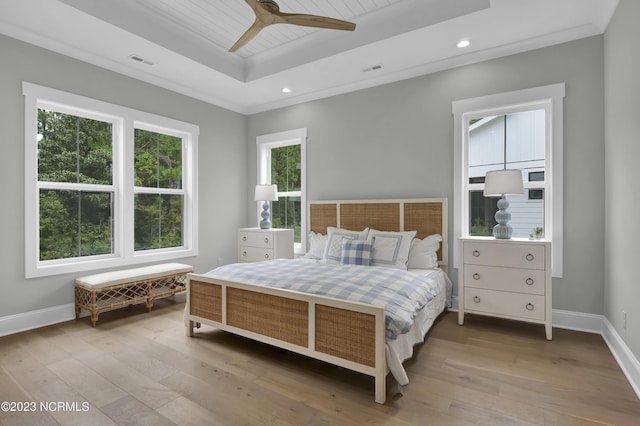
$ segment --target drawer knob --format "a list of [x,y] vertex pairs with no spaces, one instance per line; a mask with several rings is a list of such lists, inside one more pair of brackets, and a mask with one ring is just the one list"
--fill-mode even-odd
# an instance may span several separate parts
[[527,278],[525,282],[526,282],[527,285],[532,285],[534,284],[534,280],[531,278]]
[[264,256],[265,258],[266,259],[268,260],[269,258],[269,254],[267,253],[266,252]]
[[247,256],[247,252],[245,251],[243,251],[242,254],[245,258]]
[[268,244],[269,243],[269,239],[270,238],[266,237],[264,239],[265,244]]
[[480,302],[480,298],[477,296],[476,295],[473,299],[473,300],[475,303],[479,303]]
[[526,260],[530,261],[534,260],[534,255],[530,253],[529,252],[526,256]]
[[474,273],[473,275],[473,279],[475,280],[479,280],[480,279],[480,275],[478,273]]
[[242,239],[243,242],[246,242],[247,241],[247,237],[245,236],[243,236]]
[[478,257],[480,256],[480,252],[478,250],[474,250],[472,253],[472,254],[474,257]]
[[527,303],[526,308],[526,309],[530,311],[534,310],[534,305],[531,303]]

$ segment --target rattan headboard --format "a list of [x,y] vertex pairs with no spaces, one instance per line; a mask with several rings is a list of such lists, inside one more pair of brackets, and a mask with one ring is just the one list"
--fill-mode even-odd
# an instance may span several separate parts
[[428,198],[423,199],[365,200],[345,200],[315,201],[309,203],[309,230],[318,233],[325,234],[328,226],[337,227],[359,231],[367,227],[383,231],[417,231],[416,238],[422,238],[434,234],[440,234],[443,240],[438,255],[439,265],[446,270],[448,265],[448,259],[447,198]]

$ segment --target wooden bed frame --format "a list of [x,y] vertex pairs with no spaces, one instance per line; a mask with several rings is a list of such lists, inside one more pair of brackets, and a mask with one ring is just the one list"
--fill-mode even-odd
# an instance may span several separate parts
[[[274,288],[217,279],[197,274],[189,274],[187,282],[187,335],[194,336],[194,326],[204,324],[375,377],[375,401],[383,405],[386,398],[386,377],[389,371],[385,360],[385,313],[382,307]],[[439,266],[447,272],[448,247],[447,240],[447,200],[442,198],[431,199],[319,201],[309,203],[309,230],[324,234],[328,225],[359,231],[367,227],[384,231],[417,230],[416,239],[437,233],[444,237],[438,254]]]

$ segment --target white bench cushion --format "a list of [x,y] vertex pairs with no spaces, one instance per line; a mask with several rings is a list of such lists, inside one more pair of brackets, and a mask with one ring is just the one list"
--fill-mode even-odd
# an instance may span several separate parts
[[194,268],[190,265],[178,263],[167,263],[137,268],[101,273],[77,278],[75,281],[76,284],[87,288],[102,288],[131,282],[149,279],[156,278],[168,275],[193,272]]

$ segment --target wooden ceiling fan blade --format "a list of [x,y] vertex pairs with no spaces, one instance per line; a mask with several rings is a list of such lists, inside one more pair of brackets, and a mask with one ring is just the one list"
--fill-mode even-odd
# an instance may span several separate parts
[[298,14],[278,13],[276,14],[280,19],[277,20],[278,23],[286,23],[295,25],[331,29],[350,31],[354,31],[356,27],[355,23],[350,22],[328,17],[303,14]]
[[236,42],[229,50],[229,52],[234,52],[236,51],[245,45],[250,41],[263,29],[265,25],[257,19],[252,25]]

